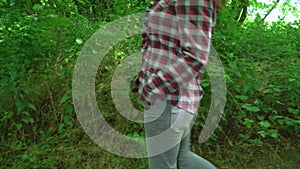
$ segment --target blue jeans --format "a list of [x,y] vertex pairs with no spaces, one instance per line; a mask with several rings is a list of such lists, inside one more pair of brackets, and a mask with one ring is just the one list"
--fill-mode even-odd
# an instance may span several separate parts
[[145,111],[144,117],[145,123],[146,141],[147,151],[149,163],[149,169],[216,169],[216,167],[206,160],[191,152],[190,135],[190,129],[192,126],[194,118],[194,115],[186,111],[173,106],[167,103],[157,100],[153,106],[148,110]]

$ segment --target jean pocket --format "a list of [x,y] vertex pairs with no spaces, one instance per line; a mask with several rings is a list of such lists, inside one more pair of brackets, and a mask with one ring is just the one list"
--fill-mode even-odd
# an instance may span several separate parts
[[146,108],[144,114],[144,123],[147,123],[152,122],[156,120],[160,120],[159,119],[162,115],[164,112],[166,108],[167,104],[163,102],[158,99],[157,99],[154,104],[150,107]]
[[179,108],[177,107],[172,107],[171,114],[171,127],[174,131],[179,132],[183,132],[187,130],[190,130],[192,126],[192,122],[195,116],[187,111]]

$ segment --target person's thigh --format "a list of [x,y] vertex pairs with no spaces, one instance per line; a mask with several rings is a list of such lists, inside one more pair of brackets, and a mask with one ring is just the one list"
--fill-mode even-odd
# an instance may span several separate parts
[[181,140],[188,129],[193,118],[193,115],[183,112],[179,109],[168,104],[165,104],[159,101],[157,101],[153,107],[145,112],[145,123],[146,139],[147,151],[149,158],[149,169],[177,169],[177,165],[178,153],[180,148],[180,144]]
[[[191,146],[190,135],[192,126],[194,121],[190,121],[190,126],[184,131],[183,138],[181,142],[179,147],[178,154],[177,163],[178,169],[216,169],[216,167],[210,163],[210,162],[194,153],[191,150]],[[184,113],[185,110],[180,110],[180,112],[181,112],[179,117],[183,116],[184,118],[182,119],[178,119],[181,121],[187,121],[186,119],[190,120],[189,119],[189,113],[187,112]],[[185,118],[183,115],[187,116]]]
[[177,156],[178,152],[178,146],[167,150],[166,149],[167,138],[161,135],[170,128],[171,120],[171,109],[169,104],[166,104],[158,100],[149,110],[145,111],[144,118],[145,123],[146,143],[148,156],[149,165],[149,169],[176,169]]

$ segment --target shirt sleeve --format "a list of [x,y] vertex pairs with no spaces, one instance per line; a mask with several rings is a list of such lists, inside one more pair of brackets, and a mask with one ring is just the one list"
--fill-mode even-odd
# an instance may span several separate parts
[[209,52],[213,29],[216,22],[216,0],[190,0],[188,1],[177,1],[176,6],[176,14],[179,18],[178,30],[180,38],[180,44],[183,57],[191,70],[195,78],[200,81],[202,80],[202,75],[204,72],[204,68],[208,61]]
[[[180,43],[179,46],[179,50],[176,54],[171,52],[170,53],[171,57],[169,58],[170,63],[160,70],[156,72],[155,76],[151,78],[151,83],[148,83],[144,88],[145,91],[163,94],[170,93],[177,91],[180,87],[184,87],[186,83],[195,80],[201,80],[204,68],[208,60],[208,58],[213,27],[215,22],[215,0],[189,0],[183,1],[177,0],[174,4],[175,13],[178,19],[176,25],[177,35]],[[150,101],[150,98],[144,98],[149,101]]]

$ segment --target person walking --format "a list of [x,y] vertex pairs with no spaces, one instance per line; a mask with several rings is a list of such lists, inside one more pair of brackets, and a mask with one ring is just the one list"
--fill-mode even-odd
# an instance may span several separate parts
[[216,22],[216,14],[220,4],[220,0],[154,0],[148,8],[145,14],[144,30],[142,34],[142,63],[135,87],[138,92],[138,96],[145,103],[144,121],[146,140],[146,145],[149,163],[149,169],[214,169],[216,168],[212,163],[197,155],[191,151],[190,135],[190,131],[198,111],[198,105],[204,93],[200,86],[201,81],[208,58],[213,30]]

